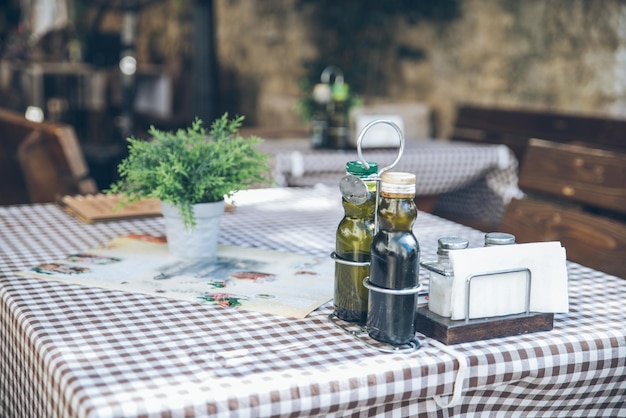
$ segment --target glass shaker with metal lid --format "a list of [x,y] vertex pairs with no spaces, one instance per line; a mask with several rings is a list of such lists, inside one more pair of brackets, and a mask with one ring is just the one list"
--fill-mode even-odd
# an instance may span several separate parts
[[502,232],[490,232],[485,234],[484,239],[484,245],[485,247],[501,245],[508,245],[515,244],[516,240],[515,236],[511,234]]
[[430,311],[444,317],[451,317],[451,305],[452,287],[454,276],[452,266],[449,257],[450,251],[465,249],[469,246],[469,241],[465,239],[457,237],[443,237],[438,240],[438,258],[436,262],[422,263],[422,265],[430,271],[429,278],[429,284],[428,307]]

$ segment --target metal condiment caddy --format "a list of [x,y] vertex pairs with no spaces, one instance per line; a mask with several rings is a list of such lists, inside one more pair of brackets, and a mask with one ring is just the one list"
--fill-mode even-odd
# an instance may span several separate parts
[[[532,283],[532,273],[527,267],[495,271],[479,271],[468,276],[465,281],[465,320],[455,320],[437,315],[429,310],[427,304],[418,304],[415,316],[415,331],[447,344],[452,344],[534,332],[552,330],[554,314],[530,312],[530,299]],[[525,312],[498,317],[470,319],[470,308],[472,283],[484,277],[514,273],[524,273],[526,277],[525,302]],[[381,196],[381,181],[384,173],[394,168],[402,158],[405,146],[405,138],[400,128],[390,120],[374,120],[365,126],[359,134],[357,141],[357,151],[359,162],[366,168],[370,167],[363,155],[362,144],[369,129],[376,125],[383,124],[388,125],[396,131],[400,140],[398,154],[393,162],[365,179],[370,182],[376,181],[374,220],[374,234],[379,233],[379,207]],[[370,336],[367,327],[358,323],[344,321],[333,312],[327,317],[333,324],[362,343],[383,352],[398,353],[409,353],[420,349],[420,343],[415,336],[406,344],[396,345],[376,340]],[[341,179],[339,186],[343,199],[353,204],[361,204],[367,200],[370,193],[363,179],[354,175],[348,174]],[[368,276],[363,279],[363,285],[370,293],[375,292],[400,296],[418,294],[422,288],[421,284],[411,288],[391,289],[374,285]],[[343,258],[333,251],[330,255],[334,262],[353,267],[371,267],[371,261],[354,261]],[[420,266],[443,276],[450,276],[454,274],[437,268],[434,262],[419,262]],[[499,234],[508,236],[506,240],[496,240],[493,245],[514,243],[507,234]]]
[[[365,167],[369,169],[369,164],[363,156],[362,145],[366,134],[374,125],[386,124],[395,130],[400,140],[398,154],[396,158],[390,165],[380,169],[376,177],[371,177],[367,180],[376,181],[375,213],[374,217],[375,233],[379,231],[378,209],[380,197],[381,179],[383,173],[394,168],[403,156],[405,145],[405,138],[400,128],[393,122],[386,120],[374,120],[365,126],[361,131],[357,140],[357,152],[359,160]],[[364,325],[346,322],[338,318],[334,312],[328,317],[331,322],[356,339],[369,346],[385,352],[413,352],[420,348],[420,342],[414,337],[409,343],[398,346],[375,340],[369,336],[367,329]],[[366,185],[361,178],[348,174],[341,179],[340,188],[343,198],[352,203],[359,204],[365,201],[369,192]],[[363,285],[371,292],[377,292],[398,295],[416,294],[420,291],[421,285],[408,289],[392,289],[382,288],[371,283],[368,276],[363,281]],[[361,267],[370,266],[370,261],[358,262],[345,259],[339,256],[333,251],[330,255],[334,262],[354,267]]]

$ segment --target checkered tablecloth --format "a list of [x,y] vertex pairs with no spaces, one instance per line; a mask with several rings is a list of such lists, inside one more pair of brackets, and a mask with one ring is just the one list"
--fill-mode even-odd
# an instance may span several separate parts
[[[503,145],[478,144],[432,140],[407,140],[405,150],[394,171],[406,171],[416,174],[416,195],[421,196],[440,195],[435,212],[444,215],[452,215],[458,218],[481,220],[488,224],[498,224],[508,203],[513,199],[524,196],[517,186],[518,179],[517,174],[518,162],[510,149]],[[335,188],[345,173],[345,162],[359,159],[356,150],[312,150],[308,140],[296,139],[266,140],[262,145],[262,150],[273,155],[273,176],[278,185],[306,187],[321,183]],[[377,162],[380,169],[390,165],[398,155],[399,149],[365,149],[362,154],[367,160]]]
[[[418,334],[422,347],[413,353],[383,353],[357,341],[328,321],[331,302],[300,320],[222,307],[14,276],[16,271],[104,243],[127,232],[163,235],[164,229],[162,218],[84,225],[52,204],[0,207],[0,417],[171,417],[211,416],[222,417],[371,416],[422,417],[474,416],[573,417],[626,417],[626,281],[569,262],[571,312],[555,316],[554,331],[447,346]],[[342,212],[337,189],[319,187],[311,189],[283,188],[250,191],[238,196],[236,211],[224,215],[220,237],[221,243],[326,256],[333,250],[335,229]],[[422,260],[434,259],[438,237],[453,235],[469,238],[472,247],[483,245],[482,233],[421,212],[414,230],[422,248]],[[455,386],[462,389],[458,405],[450,408],[438,406],[450,402]],[[461,368],[465,369],[464,378],[456,380]]]

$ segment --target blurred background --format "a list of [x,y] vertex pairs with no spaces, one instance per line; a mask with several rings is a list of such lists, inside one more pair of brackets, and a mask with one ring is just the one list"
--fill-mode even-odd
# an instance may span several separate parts
[[261,0],[5,0],[0,7],[0,107],[24,114],[38,108],[34,117],[73,125],[91,171],[101,189],[107,186],[125,149],[124,137],[144,135],[151,124],[165,130],[185,126],[196,116],[208,122],[225,112],[244,115],[248,127],[307,131],[309,126],[311,88],[320,81],[321,71],[331,64],[341,68],[356,106],[418,104],[428,109],[429,136],[444,139],[450,136],[459,104],[465,103],[506,108],[511,107],[623,118],[626,114],[626,0],[587,1],[583,0],[421,0]]

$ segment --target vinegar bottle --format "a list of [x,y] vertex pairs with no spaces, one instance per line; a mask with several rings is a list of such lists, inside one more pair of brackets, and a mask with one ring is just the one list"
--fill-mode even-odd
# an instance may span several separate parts
[[380,199],[378,211],[379,230],[373,240],[371,251],[370,276],[369,283],[370,287],[368,307],[367,328],[368,334],[374,339],[395,345],[408,344],[414,337],[414,325],[419,283],[419,263],[420,251],[418,242],[412,231],[417,215],[417,209],[414,202],[415,192],[415,174],[400,172],[386,172],[381,175]]
[[369,265],[355,266],[341,263],[342,260],[365,263],[370,262],[370,249],[375,230],[375,215],[376,179],[367,179],[378,174],[378,164],[368,161],[369,169],[365,167],[360,161],[351,161],[346,164],[346,173],[362,178],[367,188],[367,193],[362,202],[358,203],[351,202],[344,197],[342,203],[345,213],[337,228],[335,253],[340,259],[335,265],[334,301],[335,315],[342,320],[360,324],[364,324],[367,318],[368,290],[363,286],[363,281],[369,274]]

